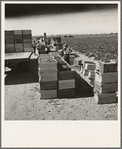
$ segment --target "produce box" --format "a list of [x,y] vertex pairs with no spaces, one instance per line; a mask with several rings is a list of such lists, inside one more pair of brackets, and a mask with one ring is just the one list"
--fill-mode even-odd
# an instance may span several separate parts
[[99,93],[101,94],[108,93],[115,93],[116,92],[118,87],[117,88],[118,84],[119,83],[112,83],[104,84],[100,84],[100,83],[95,81],[94,85],[94,89]]
[[14,30],[14,35],[18,35],[22,34],[22,30]]
[[5,31],[5,36],[8,35],[14,35],[14,31]]
[[95,70],[95,64],[85,63],[85,65],[84,69],[89,70]]
[[56,81],[50,81],[46,82],[48,81],[44,82],[40,81],[40,89],[43,90],[56,90],[58,86],[58,82]]
[[75,72],[73,71],[59,71],[58,74],[58,80],[68,80],[75,79]]
[[39,77],[39,81],[57,81],[58,80],[57,76],[57,72],[50,71],[46,72],[41,72],[39,71],[38,73]]
[[5,53],[14,53],[15,51],[14,45],[13,47],[5,47]]
[[118,82],[118,72],[105,73],[101,73],[98,71],[96,71],[95,74],[95,81],[100,83],[101,84],[114,83]]
[[24,52],[32,52],[32,47],[24,47]]
[[31,42],[30,44],[25,44],[24,42],[24,47],[27,48],[31,48],[32,46]]
[[58,89],[58,98],[74,98],[75,96],[75,88],[72,88],[68,89]]
[[57,90],[41,90],[41,91],[40,95],[42,99],[48,99],[57,98]]
[[84,76],[88,76],[89,72],[89,70],[83,69],[83,74]]
[[27,34],[31,34],[31,30],[23,30],[23,34],[26,35]]
[[101,62],[100,60],[99,65],[99,71],[102,73],[115,72],[117,72],[117,63],[115,62]]
[[93,70],[89,70],[88,77],[89,78],[95,78],[95,71]]
[[59,89],[66,89],[71,88],[75,88],[75,79],[71,79],[73,80],[60,80],[58,81],[58,85]]
[[100,94],[95,91],[94,94],[94,98],[96,102],[96,103],[101,104],[107,104],[116,103],[117,102],[116,93],[110,93],[104,94]]

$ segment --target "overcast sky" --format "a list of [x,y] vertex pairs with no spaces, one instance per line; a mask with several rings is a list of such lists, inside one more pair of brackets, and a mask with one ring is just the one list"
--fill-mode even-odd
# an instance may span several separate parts
[[89,34],[110,33],[117,33],[118,31],[118,12],[117,5],[113,4],[109,5],[105,4],[98,4],[100,5],[94,4],[57,4],[59,5],[53,4],[39,4],[37,5],[33,4],[29,5],[23,4],[6,4],[5,9],[5,30],[16,30],[31,29],[32,31],[32,35],[43,35],[46,31],[47,35],[56,34]]

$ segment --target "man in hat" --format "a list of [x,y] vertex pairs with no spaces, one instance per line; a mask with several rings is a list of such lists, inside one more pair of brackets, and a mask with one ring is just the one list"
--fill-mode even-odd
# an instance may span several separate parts
[[64,59],[69,65],[69,55],[72,51],[68,46],[68,44],[65,44],[63,49],[64,55]]

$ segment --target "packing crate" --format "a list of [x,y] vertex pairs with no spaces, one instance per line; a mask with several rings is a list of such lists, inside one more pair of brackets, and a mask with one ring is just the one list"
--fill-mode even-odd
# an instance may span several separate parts
[[58,89],[58,98],[74,98],[75,96],[75,88],[72,88],[68,89]]
[[96,103],[101,104],[105,104],[116,103],[117,102],[116,93],[112,93],[102,94],[97,93],[99,92],[94,91],[94,98],[96,101]]
[[88,78],[95,78],[95,71],[93,70],[89,70],[88,74]]
[[31,34],[31,30],[23,30],[23,35],[29,34],[30,36]]
[[48,99],[57,98],[57,90],[41,90],[41,93],[40,94],[42,99]]
[[75,72],[73,71],[59,71],[58,74],[58,80],[68,80],[75,79]]
[[56,82],[58,81],[50,81],[46,82],[48,81],[44,82],[40,81],[40,89],[43,90],[57,90],[58,83]]
[[14,30],[14,35],[21,35],[22,34],[22,30]]
[[95,81],[100,83],[101,84],[113,83],[117,82],[118,78],[118,72],[105,73],[101,73],[98,71],[96,71],[95,74]]
[[73,80],[59,80],[58,83],[58,88],[60,89],[64,89],[75,88],[75,79],[71,79]]
[[57,76],[57,72],[50,71],[46,72],[40,72],[39,70],[38,74],[39,78],[39,81],[57,81],[58,80]]
[[89,70],[95,70],[95,64],[85,63],[85,65],[84,69]]
[[102,73],[117,72],[117,63],[115,62],[101,62],[100,60],[99,65],[99,71]]
[[26,47],[28,48],[24,47],[24,52],[32,52],[32,47]]
[[94,86],[94,88],[98,93],[102,94],[107,93],[115,93],[117,90],[118,83],[112,83],[104,84],[100,84],[100,83],[95,81]]

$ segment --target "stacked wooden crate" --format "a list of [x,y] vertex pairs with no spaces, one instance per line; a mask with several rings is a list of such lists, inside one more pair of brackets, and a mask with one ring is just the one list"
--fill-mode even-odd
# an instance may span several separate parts
[[53,55],[55,60],[57,61],[58,73],[58,98],[71,98],[75,97],[75,72],[73,71],[71,71],[71,67],[58,55],[51,54]]
[[58,86],[57,77],[57,64],[56,60],[54,60],[53,56],[52,56],[48,54],[40,54],[38,61],[39,73],[38,72],[39,78],[40,87],[41,93],[41,98],[45,99],[52,98],[57,98],[57,84]]
[[81,57],[76,57],[74,60],[74,65],[77,66],[78,66],[82,64],[82,60]]
[[17,52],[23,52],[24,48],[23,50],[23,43],[22,30],[14,30],[14,36],[15,50]]
[[74,65],[75,54],[69,54],[69,63],[70,65]]
[[5,31],[5,53],[13,53],[15,51],[14,44],[14,31]]
[[109,63],[103,62],[99,62],[99,71],[96,71],[95,76],[94,94],[95,100],[96,98],[97,103],[102,104],[115,103],[117,101],[116,98],[116,93],[118,84],[117,82],[118,78],[117,67],[117,63],[107,62]]
[[23,43],[24,51],[27,52],[31,52],[32,50],[32,41],[31,30],[23,30]]
[[5,31],[5,52],[8,53],[12,53],[16,52],[14,53],[23,52],[32,52],[32,39],[31,30],[14,30],[12,31]]

